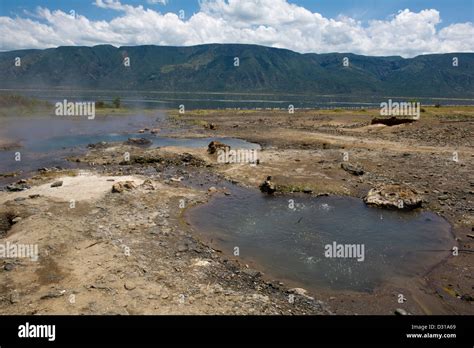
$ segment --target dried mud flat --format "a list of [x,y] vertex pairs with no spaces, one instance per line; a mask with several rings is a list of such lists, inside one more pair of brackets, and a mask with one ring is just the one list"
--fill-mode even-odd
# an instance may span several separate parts
[[[69,159],[85,165],[85,170],[42,172],[26,181],[33,188],[20,192],[0,192],[0,213],[9,228],[1,242],[39,244],[39,261],[21,258],[4,259],[0,276],[0,312],[4,314],[281,314],[393,314],[398,307],[412,314],[473,314],[473,239],[469,237],[473,232],[474,153],[473,148],[474,108],[427,108],[420,121],[391,127],[369,124],[376,112],[297,111],[293,114],[277,111],[194,111],[183,115],[169,111],[170,126],[181,130],[181,137],[236,137],[260,144],[259,165],[221,164],[204,149],[170,147],[155,149],[119,144],[109,144],[91,149],[85,156]],[[186,221],[184,214],[191,205],[202,204],[212,196],[226,193],[231,182],[257,189],[268,175],[283,193],[306,192],[313,195],[330,194],[364,197],[371,188],[389,184],[402,184],[418,192],[423,201],[423,208],[437,212],[452,224],[459,255],[449,257],[423,276],[403,285],[384,284],[372,293],[323,290],[315,294],[289,288],[297,286],[261,273],[258,266],[219,252],[214,245],[200,240],[199,235]],[[112,194],[112,185],[125,181],[130,182],[130,188]],[[354,175],[340,166],[344,163],[362,169],[363,175]],[[400,292],[408,300],[402,304],[396,302]],[[57,180],[64,182],[58,187],[50,187]],[[127,151],[131,161],[123,161]]]

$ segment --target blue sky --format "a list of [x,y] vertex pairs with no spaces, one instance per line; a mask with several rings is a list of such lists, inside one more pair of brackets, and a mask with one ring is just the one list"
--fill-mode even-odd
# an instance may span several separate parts
[[[397,55],[409,57],[421,54],[455,52],[474,52],[474,0],[242,0],[44,0],[0,0],[0,51],[77,45],[90,46],[101,44],[110,44],[115,46],[138,45],[162,45],[185,46],[209,43],[239,43],[256,44],[287,49],[304,53],[350,52],[359,54],[381,56]],[[179,10],[184,10],[185,18],[178,17]],[[68,15],[72,9],[76,12],[76,17]]]
[[[443,19],[441,27],[458,22],[474,21],[474,0],[295,0],[289,2],[302,6],[313,12],[317,12],[327,17],[336,17],[341,14],[364,21],[375,19],[383,19],[395,13],[399,10],[408,8],[413,11],[418,11],[429,8],[439,9]],[[60,9],[68,12],[72,9],[79,13],[86,14],[92,19],[102,19],[109,20],[114,17],[114,11],[104,11],[94,6],[92,0],[0,0],[0,15],[9,16],[21,15],[24,9],[31,11],[38,6],[54,9]],[[157,4],[150,4],[145,0],[122,0],[122,4],[141,5],[165,12],[177,12],[183,8],[188,16],[199,10],[199,0],[168,0],[167,5]]]

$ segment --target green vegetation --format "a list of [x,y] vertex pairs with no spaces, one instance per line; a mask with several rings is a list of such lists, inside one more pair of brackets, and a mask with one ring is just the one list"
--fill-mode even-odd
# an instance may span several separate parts
[[95,103],[96,110],[97,109],[112,109],[110,108],[120,109],[121,107],[121,101],[120,97],[115,97],[111,104],[108,104],[101,100],[97,100]]
[[48,107],[52,107],[51,103],[33,98],[30,98],[18,95],[0,95],[0,108],[22,107],[27,108]]
[[[474,97],[474,53],[436,54],[419,56],[408,60],[398,56],[386,57],[373,57],[342,53],[320,54],[301,54],[287,50],[253,45],[211,44],[189,47],[139,46],[115,48],[109,45],[90,47],[63,47],[45,50],[26,50],[0,53],[0,70],[4,75],[0,81],[0,88],[21,88],[28,87],[45,88],[62,87],[113,90],[146,90],[174,92],[214,92],[324,94],[363,96],[387,96]],[[12,66],[13,59],[18,56],[28,63],[29,68],[16,70]],[[125,50],[131,61],[131,67],[125,68],[122,60]],[[456,67],[451,66],[453,57],[457,57],[462,64]],[[343,67],[342,61],[344,57],[349,58],[349,67]],[[239,57],[241,66],[234,66],[234,57]]]
[[53,106],[51,103],[33,98],[26,97],[18,95],[0,95],[0,116],[2,117],[10,115],[21,116],[27,116],[39,111],[43,111],[52,112]]
[[121,105],[121,99],[118,97],[117,97],[113,100],[112,105],[117,109],[119,109]]

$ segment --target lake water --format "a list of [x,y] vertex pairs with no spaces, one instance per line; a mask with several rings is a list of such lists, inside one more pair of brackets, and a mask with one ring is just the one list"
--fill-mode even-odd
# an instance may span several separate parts
[[[366,206],[361,199],[345,197],[267,196],[253,190],[238,189],[230,196],[216,198],[209,203],[192,209],[187,217],[191,223],[206,240],[212,240],[222,250],[230,255],[234,254],[235,246],[239,248],[239,258],[257,263],[268,273],[277,278],[297,282],[311,289],[326,288],[347,290],[370,291],[385,281],[401,277],[410,277],[421,274],[447,256],[454,243],[448,222],[435,214],[428,212],[405,212],[385,210]],[[327,251],[333,249],[333,243],[358,246],[363,253],[346,254],[341,257],[328,257]],[[294,206],[291,205],[290,199],[294,199]]]
[[[100,100],[110,103],[115,97],[120,97],[124,105],[151,109],[177,109],[182,103],[188,110],[195,109],[256,108],[280,108],[287,109],[290,104],[297,108],[358,108],[362,109],[375,108],[380,108],[380,102],[386,102],[389,98],[395,101],[408,101],[404,98],[391,96],[355,96],[333,95],[252,93],[200,93],[144,91],[83,90],[40,90],[30,89],[28,90],[0,90],[0,93],[19,94],[49,101],[54,103],[67,99],[71,101],[95,101]],[[423,105],[433,105],[437,103],[444,105],[474,105],[474,99],[464,98],[457,99],[453,98],[415,98]]]
[[[215,140],[223,142],[234,148],[247,149],[257,149],[261,147],[241,139],[213,137],[199,138],[188,138],[174,137],[180,134],[172,129],[164,130],[157,135],[136,133],[140,128],[161,128],[165,115],[159,111],[144,113],[138,112],[132,115],[118,115],[98,116],[93,120],[89,120],[85,117],[72,118],[52,116],[10,117],[1,118],[0,137],[18,142],[21,147],[0,151],[0,173],[7,172],[21,171],[26,172],[35,170],[41,167],[59,166],[64,167],[70,167],[75,165],[64,160],[66,157],[84,152],[88,144],[103,142],[122,142],[131,137],[149,138],[152,142],[151,147],[180,146],[195,148],[201,147],[206,149],[210,142]],[[15,160],[17,151],[21,156],[20,161]]]

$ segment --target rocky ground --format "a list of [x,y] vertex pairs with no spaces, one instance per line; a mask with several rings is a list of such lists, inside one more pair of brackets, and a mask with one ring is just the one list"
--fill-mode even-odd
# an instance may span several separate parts
[[37,261],[26,258],[4,257],[1,271],[0,310],[2,314],[274,314],[331,314],[324,303],[309,296],[302,290],[289,288],[277,280],[271,281],[262,279],[260,272],[230,259],[196,239],[181,216],[185,208],[198,203],[204,203],[214,191],[185,188],[178,179],[165,181],[155,169],[155,174],[126,176],[96,175],[89,171],[68,172],[50,170],[28,180],[29,190],[0,194],[2,227],[4,231],[3,244],[38,244],[39,256]]
[[[251,187],[258,187],[267,176],[271,176],[273,185],[280,192],[306,192],[313,195],[330,194],[348,195],[367,199],[368,193],[388,192],[385,202],[394,201],[393,208],[402,200],[403,204],[397,208],[408,209],[419,207],[436,212],[447,219],[453,226],[452,232],[456,241],[455,246],[459,253],[450,257],[412,285],[407,284],[404,293],[409,292],[411,297],[404,305],[411,313],[474,313],[472,299],[474,294],[473,247],[474,216],[473,211],[474,177],[474,150],[474,109],[469,107],[449,108],[427,107],[419,121],[395,126],[371,125],[372,118],[378,117],[377,111],[298,111],[293,114],[281,111],[197,112],[181,115],[173,113],[176,124],[199,124],[204,130],[196,131],[196,135],[204,133],[244,138],[262,145],[258,166],[222,165],[214,164],[215,169],[229,179]],[[358,294],[344,294],[336,312],[347,306],[354,312],[386,313],[386,308],[400,290],[395,287],[389,287],[367,297],[376,309],[372,311],[350,302],[354,299],[355,303],[366,296]],[[334,296],[328,294],[322,297],[327,300]],[[204,149],[192,153],[203,155]],[[210,123],[214,130],[209,133]]]
[[[40,260],[3,259],[3,269],[0,273],[0,313],[114,313],[118,314],[163,313],[286,314],[360,314],[406,312],[417,314],[472,314],[474,293],[473,268],[473,195],[474,189],[473,152],[474,108],[427,108],[419,121],[395,126],[370,125],[376,111],[296,111],[294,115],[281,111],[219,111],[169,112],[170,127],[182,129],[181,136],[236,137],[261,144],[258,165],[222,164],[205,149],[173,148],[152,149],[138,144],[99,144],[92,147],[86,155],[68,159],[87,168],[83,171],[45,170],[19,184],[32,188],[17,192],[0,192],[0,234],[3,228],[3,242],[39,244]],[[276,194],[299,192],[315,195],[328,194],[347,195],[364,198],[370,203],[404,209],[420,208],[434,211],[445,217],[452,225],[458,253],[447,258],[425,275],[406,284],[385,284],[373,293],[331,292],[308,293],[258,272],[258,265],[246,265],[246,261],[222,254],[212,245],[202,242],[182,214],[194,204],[202,204],[213,195],[224,194],[231,182],[257,189],[269,175]],[[396,301],[401,292],[407,300],[401,304]]]
[[19,144],[13,141],[10,141],[6,139],[0,139],[0,151],[12,149],[16,148],[20,146]]

